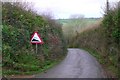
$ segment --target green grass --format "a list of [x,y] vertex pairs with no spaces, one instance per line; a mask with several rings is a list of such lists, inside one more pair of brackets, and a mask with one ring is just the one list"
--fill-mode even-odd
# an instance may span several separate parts
[[57,60],[59,61],[46,61],[43,67],[38,69],[37,71],[30,71],[22,72],[12,69],[14,70],[11,69],[7,70],[3,70],[3,76],[12,75],[22,75],[20,74],[25,75],[30,75],[40,73],[46,70],[47,70],[60,62],[62,60]]
[[[65,57],[64,55],[63,57],[62,57],[58,59],[53,61],[54,60],[48,60],[43,63],[42,64],[41,62],[42,66],[41,68],[37,68],[39,69],[34,71],[29,71],[29,70],[22,72],[24,71],[21,71],[13,69],[6,69],[8,68],[4,69],[3,69],[2,73],[4,77],[5,76],[6,77],[12,75],[31,75],[40,73],[45,71],[60,63]],[[30,66],[32,65],[25,65],[29,67]],[[36,68],[34,67],[33,67],[34,69]]]
[[109,73],[113,75],[111,76],[113,76],[117,77],[118,75],[118,69],[116,69],[116,67],[114,65],[106,63],[105,60],[105,58],[104,57],[100,55],[101,54],[96,51],[92,49],[86,48],[82,48],[87,51],[93,56],[97,59],[97,60],[102,66],[103,68],[104,66],[104,71],[106,69],[108,73],[109,71],[108,75]]
[[[98,18],[84,18],[84,21],[88,22],[89,24],[94,23],[98,20],[100,19]],[[58,19],[57,21],[64,25],[65,24],[67,24],[71,22],[73,20],[69,19]]]

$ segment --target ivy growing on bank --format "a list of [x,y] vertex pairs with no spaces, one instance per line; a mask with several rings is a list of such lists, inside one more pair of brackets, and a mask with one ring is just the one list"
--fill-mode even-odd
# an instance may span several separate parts
[[107,36],[110,40],[113,39],[111,40],[116,41],[114,42],[120,45],[120,7],[116,6],[117,7],[110,10],[109,11],[109,12],[105,14],[105,16],[103,20],[103,26],[105,27]]
[[[14,74],[18,72],[24,73],[33,71],[37,71],[41,70],[46,66],[51,64],[60,59],[64,56],[67,50],[66,47],[65,41],[63,36],[62,33],[61,25],[54,20],[52,19],[44,19],[44,17],[37,14],[29,10],[25,10],[22,8],[16,5],[9,3],[3,3],[2,6],[2,26],[3,24],[2,37],[3,35],[2,42],[3,46],[2,47],[3,65],[3,74]],[[43,45],[38,45],[38,54],[35,54],[35,46],[34,44],[30,44],[30,38],[34,31],[36,31],[40,34],[42,39],[43,39],[44,43]],[[12,72],[13,71],[15,72]]]

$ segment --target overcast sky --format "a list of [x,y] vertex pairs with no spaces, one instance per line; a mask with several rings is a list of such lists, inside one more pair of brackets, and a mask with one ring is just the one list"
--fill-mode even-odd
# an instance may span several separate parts
[[[81,14],[85,16],[86,17],[102,17],[104,12],[104,8],[106,3],[106,0],[25,0],[30,2],[31,1],[33,2],[32,7],[33,8],[39,13],[47,12],[53,14],[55,18],[69,18],[70,15],[75,14]],[[120,0],[109,0],[109,2],[117,2]]]

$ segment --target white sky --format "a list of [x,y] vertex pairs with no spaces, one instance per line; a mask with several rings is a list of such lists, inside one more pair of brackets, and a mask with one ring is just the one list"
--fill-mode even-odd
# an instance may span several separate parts
[[[31,1],[33,2],[32,8],[34,8],[38,13],[49,12],[53,14],[55,18],[69,18],[70,15],[75,14],[81,14],[85,16],[86,17],[102,17],[103,13],[104,13],[104,9],[106,2],[106,0],[27,0],[25,0],[30,2]],[[117,2],[120,0],[109,0],[109,2]]]

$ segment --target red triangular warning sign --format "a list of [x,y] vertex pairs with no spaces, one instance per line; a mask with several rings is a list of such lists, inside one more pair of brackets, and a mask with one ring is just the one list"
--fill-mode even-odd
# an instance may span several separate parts
[[31,41],[30,39],[31,43],[42,44],[43,44],[43,41],[41,39],[39,34],[37,33],[39,32],[34,32],[34,34],[32,36]]

